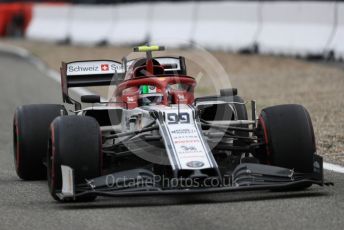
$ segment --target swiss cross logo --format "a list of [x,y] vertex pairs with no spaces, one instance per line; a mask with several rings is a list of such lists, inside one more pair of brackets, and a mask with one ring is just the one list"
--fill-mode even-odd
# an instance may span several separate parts
[[109,69],[109,65],[107,64],[101,64],[101,70],[104,71],[108,71]]

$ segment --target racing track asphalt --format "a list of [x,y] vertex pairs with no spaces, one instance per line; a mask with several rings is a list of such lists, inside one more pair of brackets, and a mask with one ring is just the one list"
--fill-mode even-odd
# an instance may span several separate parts
[[12,116],[16,107],[23,104],[36,103],[61,103],[60,86],[54,81],[47,77],[28,61],[17,57],[0,54],[0,230],[17,229],[123,229],[269,229],[343,229],[344,223],[344,174],[329,172],[325,174],[326,179],[335,183],[334,187],[325,187],[313,186],[309,190],[301,192],[252,192],[224,194],[211,194],[179,196],[140,197],[118,198],[102,198],[93,203],[61,204],[53,201],[48,192],[46,181],[28,182],[19,180],[14,171],[12,144]]

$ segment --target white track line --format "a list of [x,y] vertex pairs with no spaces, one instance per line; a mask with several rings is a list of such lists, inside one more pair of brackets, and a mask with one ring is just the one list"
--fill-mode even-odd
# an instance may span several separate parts
[[323,162],[323,168],[327,170],[332,171],[339,173],[344,173],[344,167],[343,167],[339,165],[334,164],[325,162]]
[[[20,57],[25,58],[31,61],[37,68],[46,73],[48,77],[59,83],[60,83],[60,75],[57,71],[50,68],[42,61],[38,58],[31,54],[28,50],[18,47],[0,44],[0,51],[20,56]],[[332,171],[339,173],[344,173],[344,167],[342,166],[330,163],[324,162],[323,164],[323,168],[327,170]],[[71,90],[75,93],[79,95],[84,95],[93,94],[92,92],[87,89],[83,88],[72,88]]]

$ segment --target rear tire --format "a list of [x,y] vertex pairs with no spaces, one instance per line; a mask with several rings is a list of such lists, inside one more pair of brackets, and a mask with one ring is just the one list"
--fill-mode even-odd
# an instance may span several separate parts
[[102,144],[99,124],[94,118],[81,116],[65,116],[63,117],[59,117],[52,122],[50,131],[51,133],[51,137],[49,142],[48,161],[48,184],[50,192],[53,198],[58,201],[71,202],[76,201],[83,202],[96,200],[96,196],[94,195],[79,197],[75,200],[60,200],[56,193],[61,193],[62,185],[61,165],[65,165],[71,167],[74,172],[74,180],[75,184],[86,183],[85,179],[92,179],[101,175],[102,163],[102,155],[101,148]]
[[25,105],[17,108],[14,116],[13,127],[13,138],[14,158],[17,175],[24,180],[38,180],[46,178],[46,169],[42,162],[46,156],[49,134],[49,125],[56,117],[60,116],[62,109],[66,114],[66,111],[63,105],[51,104],[34,104],[32,105]]
[[307,173],[312,173],[313,169],[314,155],[316,151],[315,140],[312,123],[309,115],[306,109],[302,105],[289,104],[287,105],[279,105],[263,109],[259,119],[259,126],[262,130],[262,134],[266,145],[266,153],[268,161],[273,165],[293,169],[298,172]]

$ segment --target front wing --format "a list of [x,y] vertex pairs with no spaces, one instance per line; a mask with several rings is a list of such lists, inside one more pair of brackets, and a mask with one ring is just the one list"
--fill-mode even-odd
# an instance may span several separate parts
[[218,193],[244,191],[269,190],[290,190],[314,184],[322,186],[327,185],[334,185],[330,182],[324,182],[323,175],[322,158],[315,154],[314,169],[313,173],[298,173],[291,169],[262,164],[248,163],[239,164],[231,174],[225,175],[221,178],[215,177],[199,178],[201,177],[189,178],[174,178],[166,180],[146,169],[134,169],[110,174],[88,180],[81,184],[74,184],[74,177],[73,169],[65,165],[61,166],[63,181],[62,191],[58,195],[61,200],[69,200],[84,196],[91,195],[114,197],[127,196],[162,195],[192,194],[207,193]]

